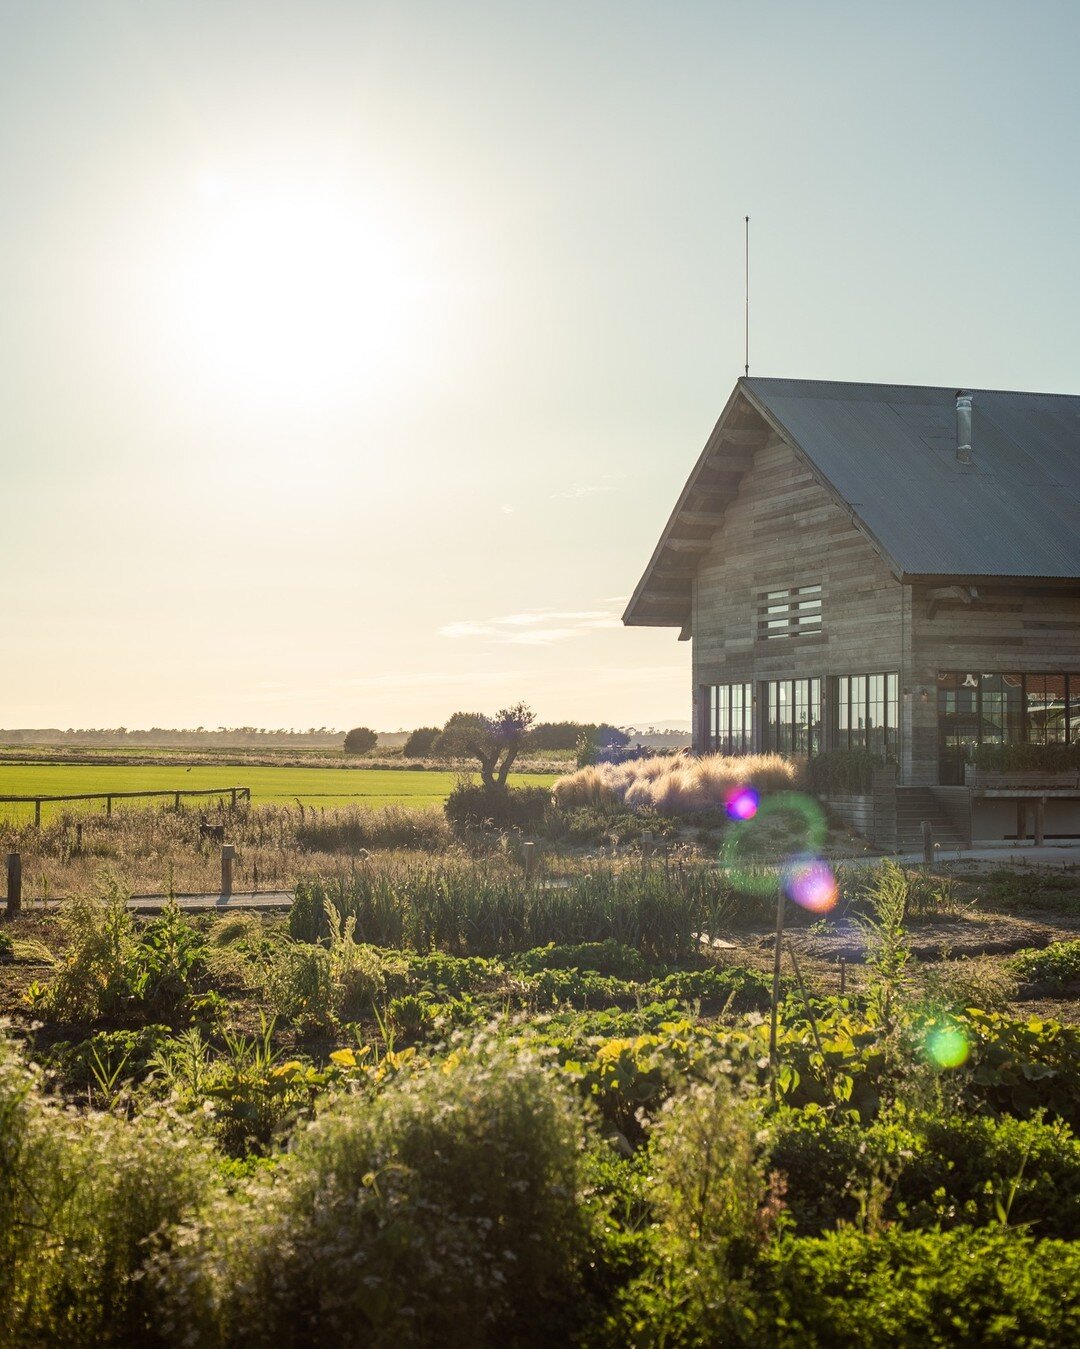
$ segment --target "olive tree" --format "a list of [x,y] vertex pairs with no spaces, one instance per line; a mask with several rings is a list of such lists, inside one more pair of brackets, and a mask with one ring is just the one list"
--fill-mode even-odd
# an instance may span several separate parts
[[450,717],[432,748],[434,756],[450,758],[474,758],[478,761],[484,786],[488,788],[504,788],[510,769],[527,739],[534,720],[534,713],[523,702],[501,710],[493,717],[478,713],[457,712]]

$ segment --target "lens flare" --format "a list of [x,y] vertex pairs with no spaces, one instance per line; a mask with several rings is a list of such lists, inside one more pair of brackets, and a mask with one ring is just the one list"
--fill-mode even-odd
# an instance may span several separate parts
[[968,1059],[970,1052],[970,1044],[964,1029],[954,1022],[944,1022],[931,1028],[926,1038],[924,1047],[927,1056],[934,1065],[941,1068],[954,1068],[962,1066]]
[[[719,857],[735,887],[741,893],[763,897],[776,895],[777,884],[776,855],[781,850],[797,859],[816,856],[823,847],[827,833],[827,824],[823,810],[813,798],[792,792],[769,793],[760,798],[753,813],[743,818],[732,816],[732,822],[726,829]],[[739,787],[732,796],[752,789]]]
[[781,875],[781,883],[788,898],[813,913],[826,913],[834,908],[839,898],[839,886],[833,871],[823,859],[812,856],[801,856],[792,859],[784,865]]
[[725,808],[729,817],[736,820],[747,820],[753,818],[757,813],[760,799],[759,794],[752,786],[736,787],[726,795],[725,802]]

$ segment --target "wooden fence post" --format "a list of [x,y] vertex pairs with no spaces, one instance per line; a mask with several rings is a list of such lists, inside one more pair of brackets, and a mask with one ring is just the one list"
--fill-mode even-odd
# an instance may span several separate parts
[[17,851],[7,854],[7,917],[15,917],[21,910],[22,871],[21,856]]
[[34,803],[35,813],[34,823],[36,827],[40,827],[41,821],[41,798],[36,798]]
[[523,844],[523,852],[524,872],[526,880],[530,879],[533,873],[535,854],[535,842],[528,841]]
[[934,860],[933,847],[933,830],[931,821],[923,820],[921,824],[923,855],[923,861],[926,866],[931,866]]
[[221,850],[221,895],[227,898],[231,896],[233,885],[233,871],[235,856],[235,846],[230,844],[223,844]]
[[1035,807],[1034,840],[1035,846],[1042,847],[1044,842],[1046,797],[1036,798]]

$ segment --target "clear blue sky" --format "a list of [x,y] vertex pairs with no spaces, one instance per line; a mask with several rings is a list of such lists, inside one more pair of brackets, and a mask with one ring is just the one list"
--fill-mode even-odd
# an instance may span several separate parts
[[326,3],[35,0],[0,4],[0,553],[7,581],[0,725],[414,725],[526,698],[543,717],[687,720],[690,653],[672,631],[622,630],[617,621],[688,471],[742,367],[742,216],[752,215],[751,372],[784,376],[1077,391],[1080,97],[1075,76],[1080,10],[1069,4]]

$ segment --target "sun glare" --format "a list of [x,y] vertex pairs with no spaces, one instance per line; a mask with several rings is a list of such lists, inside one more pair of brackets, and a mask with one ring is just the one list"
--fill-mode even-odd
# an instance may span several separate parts
[[238,192],[217,179],[201,179],[199,219],[176,275],[176,298],[182,334],[205,378],[236,399],[269,403],[323,401],[368,394],[407,374],[410,337],[419,319],[421,291],[399,238],[359,204],[339,197],[304,191]]

